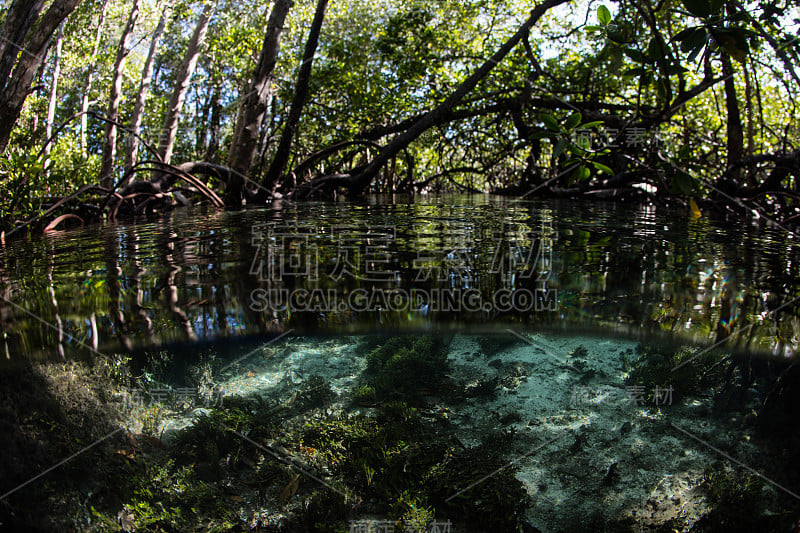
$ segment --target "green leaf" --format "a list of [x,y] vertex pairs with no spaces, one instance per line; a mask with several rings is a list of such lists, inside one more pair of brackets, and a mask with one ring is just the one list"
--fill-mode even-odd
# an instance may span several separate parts
[[640,67],[635,67],[637,68],[633,68],[629,69],[623,73],[624,76],[628,76],[630,77],[643,75],[645,73],[645,69]]
[[645,55],[649,62],[654,62],[662,57],[662,52],[660,46],[655,38],[651,38],[648,44],[647,50]]
[[684,171],[678,171],[673,177],[671,182],[673,190],[676,192],[688,195],[692,194],[697,187],[697,184],[694,178],[689,174]]
[[705,45],[708,38],[708,33],[704,27],[694,27],[678,34],[675,39],[681,41],[681,50],[686,53],[687,53]]
[[681,47],[682,51],[686,52],[692,47],[705,41],[707,33],[706,29],[701,26],[694,26],[684,30],[675,35],[672,40],[681,43]]
[[749,47],[747,41],[745,32],[737,30],[738,28],[720,29],[714,31],[714,37],[717,42],[729,56],[741,63],[744,63],[749,52]]
[[611,20],[611,16],[610,12],[606,6],[600,5],[597,10],[597,16],[598,20],[603,26],[607,25]]
[[582,118],[581,113],[575,113],[565,120],[564,127],[567,130],[573,130],[580,122]]
[[614,174],[613,170],[609,167],[603,164],[596,162],[591,162],[595,169],[599,171],[607,174],[613,176]]
[[711,8],[709,0],[682,0],[682,2],[687,11],[688,11],[693,15],[699,18],[708,18],[711,14]]
[[610,73],[618,73],[622,65],[623,61],[623,57],[621,49],[617,46],[612,46],[608,51],[608,55],[607,68]]
[[687,28],[681,31],[672,38],[673,42],[674,41],[682,42],[694,33],[700,26],[692,26],[694,27]]
[[577,144],[571,143],[571,142],[567,144],[567,151],[573,154],[578,156],[582,156],[586,154],[586,150],[582,147]]
[[694,60],[701,51],[706,47],[705,43],[700,45],[693,49],[687,58],[689,62],[695,61]]
[[585,180],[589,178],[591,174],[589,168],[584,165],[582,165],[575,170],[574,176],[577,181],[581,181]]
[[631,59],[636,62],[641,63],[645,62],[644,54],[640,51],[629,47],[623,47],[623,53]]
[[724,2],[724,0],[709,0],[709,4],[710,12],[711,14],[715,14],[720,12],[723,6]]
[[585,123],[581,125],[582,130],[583,129],[588,129],[599,126],[604,124],[604,121],[593,121],[591,122]]
[[606,34],[609,40],[618,44],[625,44],[625,36],[620,28],[617,24],[611,23],[606,27]]
[[557,159],[563,152],[566,146],[566,142],[562,139],[558,143],[555,148],[553,154],[553,159]]
[[594,25],[586,25],[588,26],[584,26],[584,31],[588,33],[592,33],[602,31],[602,26]]
[[545,126],[554,131],[559,131],[559,125],[557,120],[551,115],[547,114],[543,114],[539,116]]
[[688,69],[684,67],[679,64],[672,64],[667,66],[667,74],[670,75],[683,73],[688,71]]
[[655,83],[656,93],[660,100],[664,100],[666,97],[666,87],[667,83],[664,78],[660,76],[655,79]]
[[528,136],[528,139],[532,139],[532,140],[552,137],[553,134],[551,132],[541,131],[535,131]]

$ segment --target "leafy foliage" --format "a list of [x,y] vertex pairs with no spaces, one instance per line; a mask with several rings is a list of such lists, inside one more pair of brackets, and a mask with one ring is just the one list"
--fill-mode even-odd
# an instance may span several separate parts
[[442,341],[436,337],[425,336],[421,337],[407,336],[392,338],[380,347],[367,354],[367,375],[378,399],[401,399],[415,405],[422,401],[422,393],[437,388],[444,376],[447,366],[447,356]]
[[[370,192],[471,190],[516,192],[535,189],[541,194],[585,193],[639,195],[652,201],[657,195],[687,200],[724,199],[717,191],[752,202],[758,209],[788,217],[795,215],[798,172],[780,162],[778,154],[795,154],[798,125],[791,120],[800,87],[800,43],[795,34],[800,22],[773,0],[761,0],[746,7],[717,0],[685,0],[656,3],[646,0],[622,0],[592,6],[590,12],[570,15],[554,11],[481,80],[476,89],[403,150],[370,185]],[[295,177],[299,185],[318,175],[360,168],[408,125],[441,102],[509,37],[529,14],[528,4],[506,1],[410,2],[358,0],[329,6],[314,64],[306,108],[294,140],[292,169],[312,155],[339,142],[357,140],[376,144],[335,151]],[[91,116],[83,133],[75,116],[85,96],[97,112],[108,97],[118,36],[130,7],[121,0],[84,0],[65,25],[61,76],[54,80],[54,61],[48,57],[13,132],[12,145],[0,165],[0,217],[5,227],[36,214],[83,185],[95,183],[105,124]],[[219,0],[184,107],[175,148],[176,159],[225,163],[237,114],[262,45],[269,11],[259,4]],[[292,96],[301,52],[314,10],[312,2],[297,2],[288,15],[272,82],[270,107],[263,119],[253,178],[257,179],[268,169]],[[172,3],[168,24],[157,53],[142,129],[143,138],[155,143],[201,1],[181,0]],[[143,3],[123,77],[121,118],[131,114],[150,37],[165,4]],[[69,122],[57,135],[48,161],[42,155],[49,89],[57,84],[55,125]],[[740,161],[727,161],[726,149],[730,135],[746,139]],[[632,144],[622,142],[628,129],[646,130],[649,140]],[[103,31],[96,33],[100,8],[107,2]],[[777,197],[757,196],[766,190],[779,191]],[[116,178],[121,177],[121,161],[117,161]],[[742,119],[728,116],[737,108]]]

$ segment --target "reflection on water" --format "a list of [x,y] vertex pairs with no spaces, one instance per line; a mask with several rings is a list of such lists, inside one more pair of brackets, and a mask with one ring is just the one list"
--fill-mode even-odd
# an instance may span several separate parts
[[637,336],[659,332],[710,345],[731,335],[738,349],[790,354],[798,344],[798,280],[796,247],[791,235],[744,220],[735,225],[649,207],[511,201],[487,196],[449,196],[404,202],[374,201],[363,204],[300,203],[236,213],[183,210],[155,223],[105,225],[5,245],[0,256],[0,309],[4,324],[3,347],[8,358],[86,348],[110,350],[293,330],[344,333],[397,329],[474,330],[478,328],[517,328],[521,330],[608,331]]

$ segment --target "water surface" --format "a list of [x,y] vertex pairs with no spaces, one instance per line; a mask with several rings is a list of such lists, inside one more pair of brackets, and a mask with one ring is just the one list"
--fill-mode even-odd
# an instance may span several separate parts
[[688,212],[643,206],[511,200],[492,196],[441,196],[410,200],[379,198],[363,203],[298,203],[238,212],[179,210],[155,222],[106,224],[7,244],[0,254],[0,281],[6,357],[26,357],[92,349],[107,351],[284,332],[359,333],[380,330],[472,331],[495,329],[577,331],[620,334],[638,338],[660,334],[707,345],[732,337],[729,348],[788,355],[798,347],[798,277],[796,237],[777,228],[745,218],[734,222],[692,217]]

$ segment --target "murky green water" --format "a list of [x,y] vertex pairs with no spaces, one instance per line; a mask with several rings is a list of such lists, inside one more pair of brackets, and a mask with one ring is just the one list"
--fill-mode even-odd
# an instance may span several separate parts
[[621,205],[517,202],[499,198],[458,196],[360,204],[298,204],[239,213],[181,211],[154,223],[109,225],[8,244],[2,251],[3,363],[0,367],[0,449],[7,450],[0,474],[0,527],[92,531],[703,531],[787,531],[800,515],[800,372],[795,366],[799,322],[796,236],[751,221],[723,222],[682,212]]

